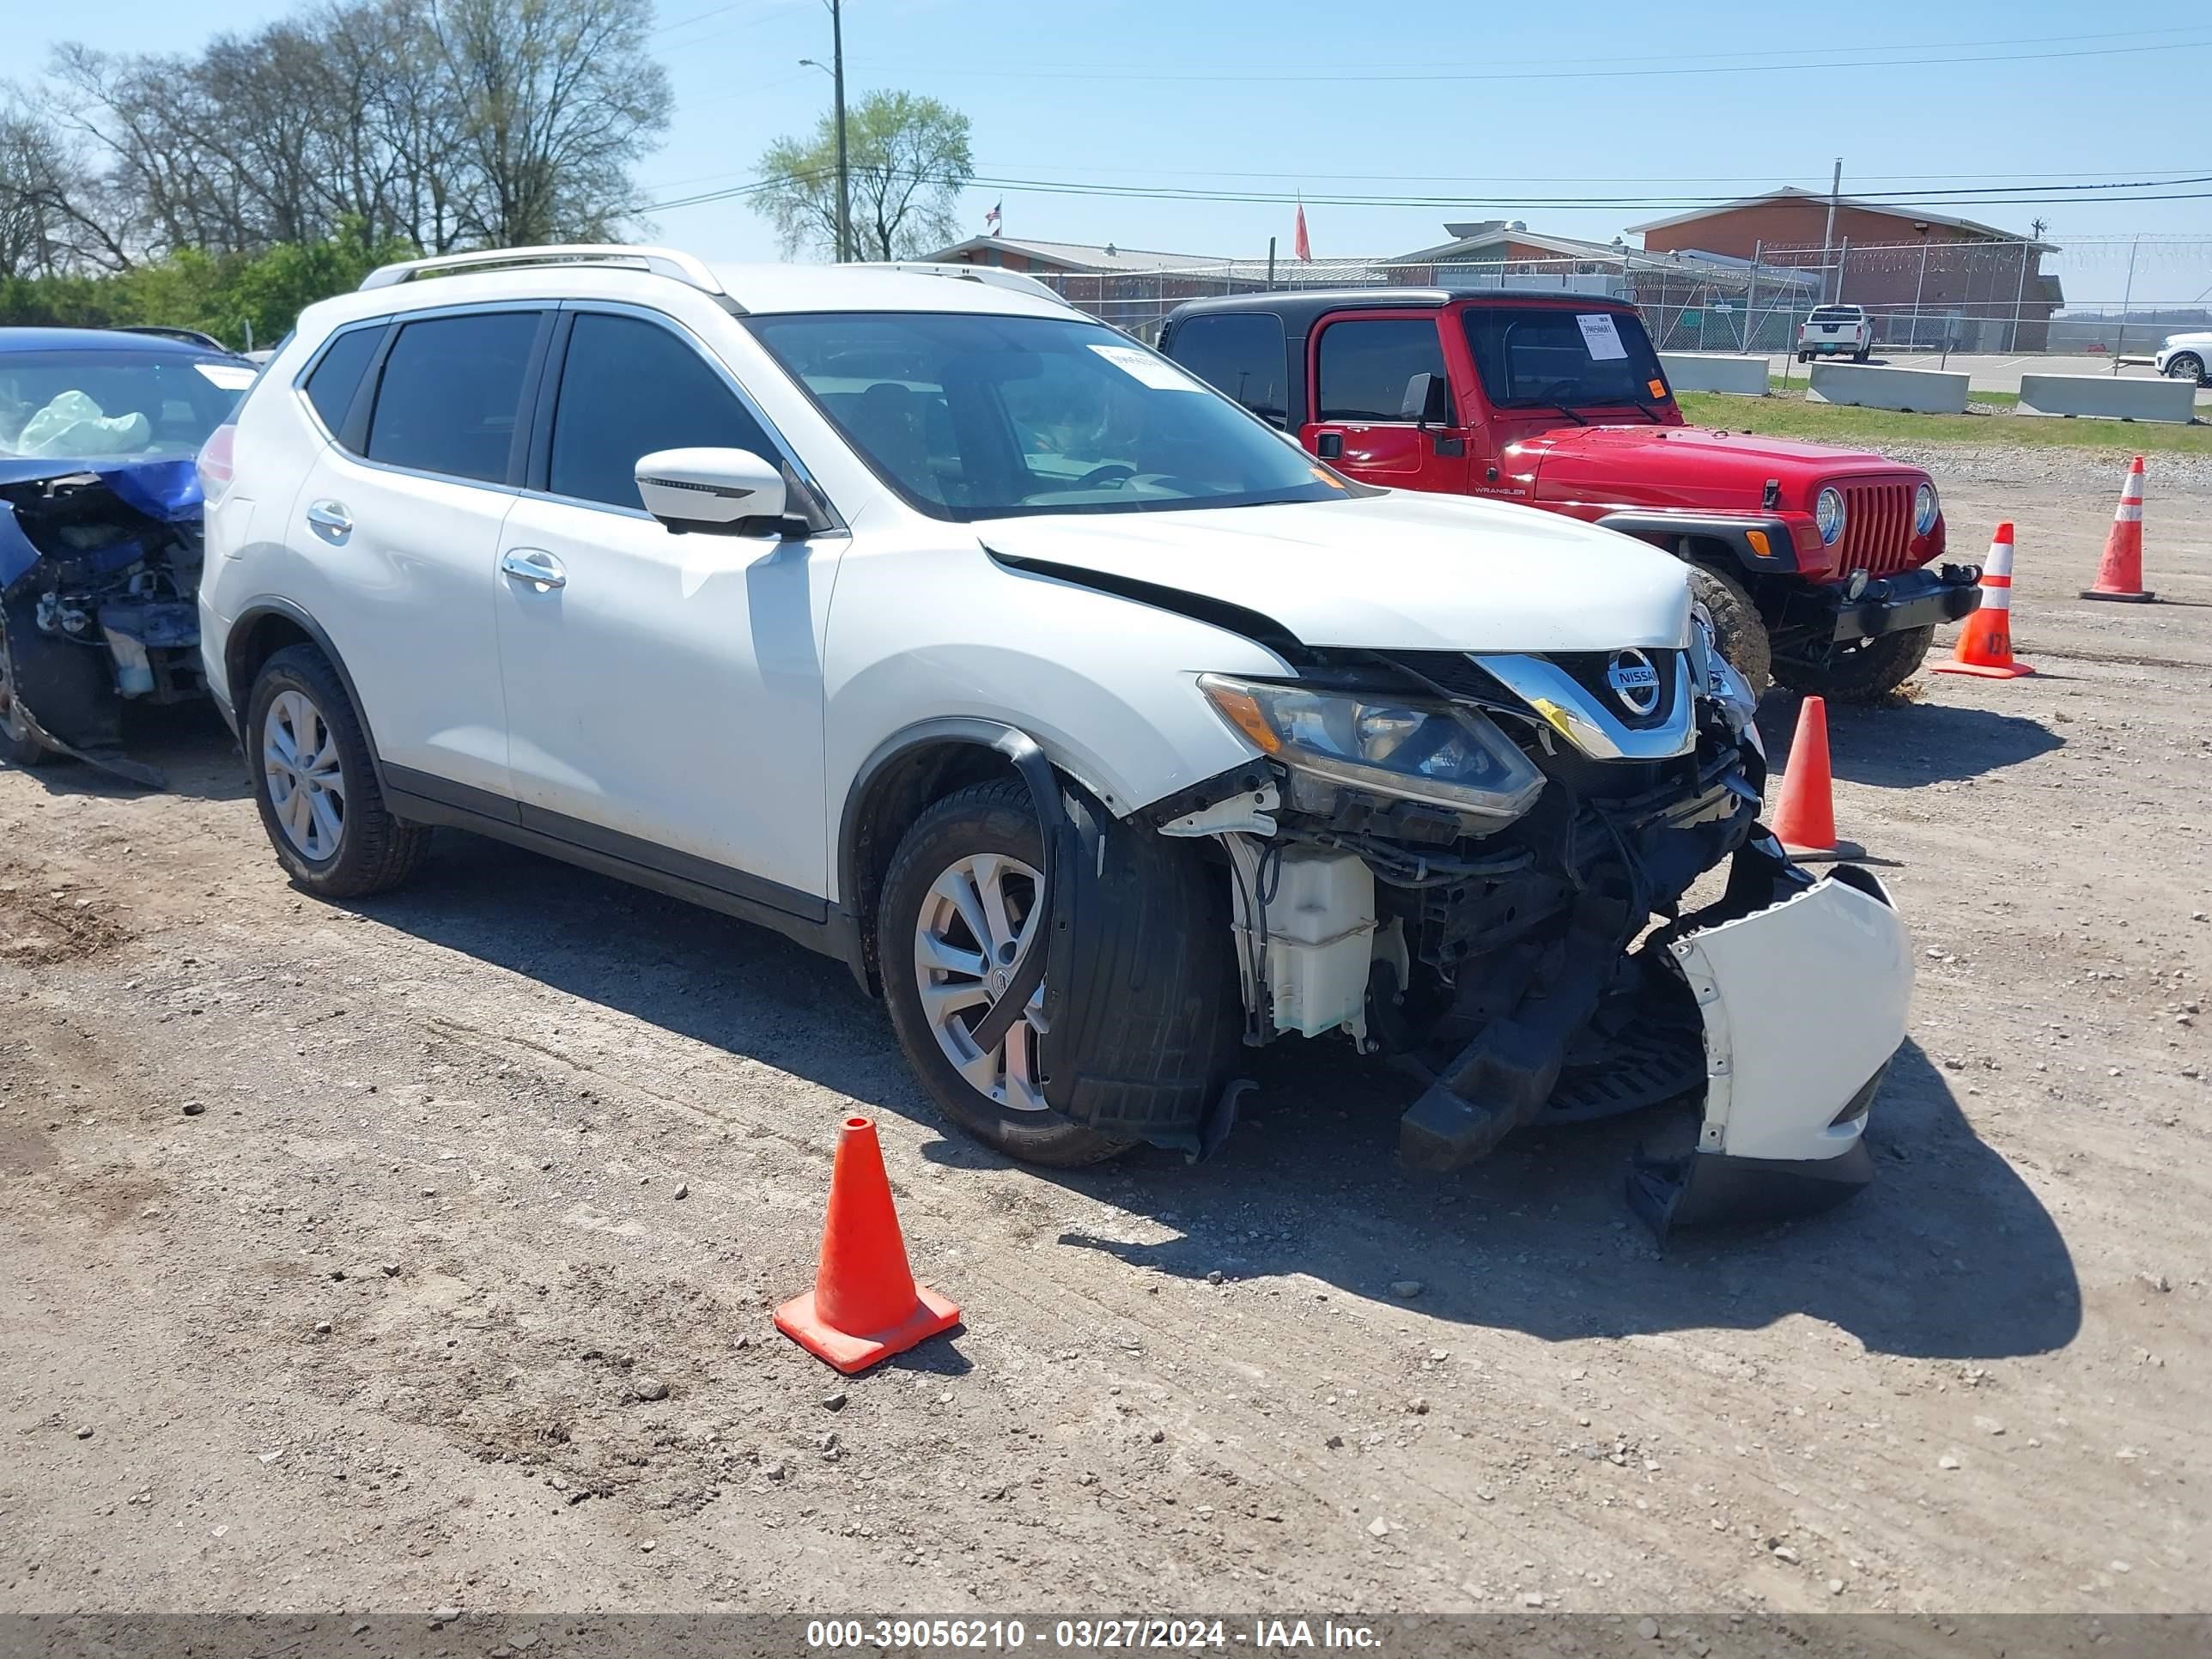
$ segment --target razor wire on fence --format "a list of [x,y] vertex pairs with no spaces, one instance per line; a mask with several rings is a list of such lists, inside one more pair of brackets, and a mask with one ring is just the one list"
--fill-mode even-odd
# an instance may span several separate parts
[[1797,350],[1800,328],[1817,305],[1857,306],[1868,314],[1875,350],[1887,352],[2149,356],[2167,332],[2212,325],[2212,239],[2142,236],[2077,240],[2063,246],[2034,240],[1920,240],[1855,246],[1755,247],[1748,258],[1686,249],[1674,252],[1617,249],[1581,257],[1453,262],[1419,257],[1188,261],[1118,254],[1119,268],[1097,271],[1038,270],[1030,272],[1079,308],[1143,339],[1155,339],[1166,314],[1188,300],[1273,291],[1413,288],[1587,294],[1633,303],[1661,350],[1784,354]]

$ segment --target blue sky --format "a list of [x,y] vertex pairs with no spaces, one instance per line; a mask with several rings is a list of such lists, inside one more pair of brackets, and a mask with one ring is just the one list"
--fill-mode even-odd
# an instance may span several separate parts
[[[1444,219],[1522,216],[1534,228],[1603,239],[1663,209],[1535,207],[1535,198],[1739,194],[1781,182],[1825,190],[1832,158],[1844,158],[1844,190],[1974,188],[1976,192],[2212,172],[2212,128],[2203,118],[2212,21],[2203,4],[2157,2],[2110,13],[2046,0],[1794,9],[1763,4],[1378,7],[1327,0],[848,0],[846,40],[849,86],[928,92],[971,116],[978,174],[992,179],[1304,194],[1319,258],[1400,252],[1439,240]],[[828,103],[830,81],[797,60],[830,55],[823,0],[662,0],[655,47],[671,69],[678,110],[665,144],[641,171],[656,201],[744,183],[772,138],[805,128]],[[2105,204],[2061,196],[2047,204],[1929,203],[1936,210],[2021,230],[2039,214],[2048,221],[2072,301],[2118,300],[2129,249],[2111,239],[2140,234],[2135,298],[2188,301],[2212,283],[2212,199]],[[1006,234],[1228,256],[1263,253],[1270,234],[1289,249],[1291,209],[1270,204],[1108,198],[988,183],[968,193],[967,228],[1003,198]],[[188,49],[215,27],[247,27],[287,9],[279,4],[78,0],[34,24],[108,48]],[[715,258],[777,258],[769,227],[739,201],[665,210],[654,215],[661,238]],[[1449,195],[1456,208],[1322,204],[1328,195]],[[1796,68],[1822,55],[1868,67]]]

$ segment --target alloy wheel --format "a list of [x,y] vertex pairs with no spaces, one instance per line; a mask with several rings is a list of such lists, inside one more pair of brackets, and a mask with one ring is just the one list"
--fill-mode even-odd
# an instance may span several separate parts
[[963,858],[941,872],[927,891],[915,927],[915,969],[923,1015],[946,1059],[976,1091],[1009,1110],[1048,1110],[1039,1082],[1037,1042],[1044,1027],[1042,983],[999,1046],[987,1053],[979,1048],[971,1034],[1006,989],[1034,931],[1040,873],[1026,863],[1004,855],[981,853]]
[[270,806],[287,840],[303,857],[319,863],[334,857],[339,850],[344,829],[344,784],[336,734],[316,705],[303,693],[288,689],[273,698],[264,717],[262,736],[264,766]]

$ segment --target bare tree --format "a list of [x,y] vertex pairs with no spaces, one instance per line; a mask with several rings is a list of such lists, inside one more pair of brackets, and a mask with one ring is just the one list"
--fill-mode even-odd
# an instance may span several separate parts
[[[347,238],[372,247],[401,238],[436,252],[473,241],[492,245],[610,235],[635,204],[630,170],[668,120],[666,75],[645,51],[653,0],[326,0],[323,5],[243,34],[218,34],[197,55],[116,54],[71,44],[56,52],[51,93],[38,135],[76,173],[59,212],[76,218],[70,258],[109,269],[189,250],[224,256]],[[24,195],[0,184],[0,214],[14,213],[0,237],[21,234]],[[29,128],[13,129],[18,172],[27,167]]]
[[[933,98],[880,90],[868,94],[848,110],[847,137],[855,253],[884,260],[915,258],[954,238],[959,192],[973,173],[968,118]],[[781,138],[763,155],[757,167],[767,184],[754,198],[755,208],[774,222],[787,254],[805,250],[834,257],[837,220],[836,136],[833,118],[825,114],[811,137]]]
[[606,236],[638,206],[628,170],[667,121],[672,100],[665,72],[645,51],[652,17],[652,0],[428,0],[430,24],[458,110],[465,185],[454,209],[464,236],[495,246]]
[[49,276],[82,264],[87,255],[108,253],[90,214],[94,182],[58,125],[13,89],[0,83],[0,277]]

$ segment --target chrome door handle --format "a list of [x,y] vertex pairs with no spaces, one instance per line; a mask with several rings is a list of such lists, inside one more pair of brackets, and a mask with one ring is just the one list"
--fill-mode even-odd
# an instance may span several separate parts
[[343,540],[353,529],[353,522],[343,504],[334,501],[324,500],[315,501],[309,506],[305,515],[309,526],[331,540]]
[[513,549],[502,556],[500,568],[509,578],[530,583],[540,592],[564,587],[566,583],[565,570],[560,561],[550,553],[540,549]]

